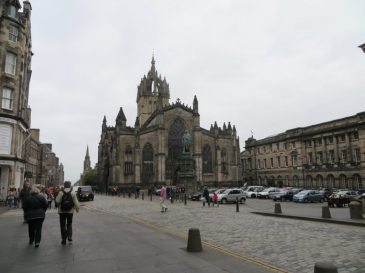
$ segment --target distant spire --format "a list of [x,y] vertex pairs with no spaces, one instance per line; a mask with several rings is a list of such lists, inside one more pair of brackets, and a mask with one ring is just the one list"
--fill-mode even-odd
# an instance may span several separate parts
[[196,95],[194,95],[193,106],[193,111],[197,113],[199,112],[198,109],[198,101]]
[[89,157],[89,149],[87,144],[86,158],[87,157]]
[[151,70],[154,71],[155,69],[155,63],[154,52],[152,55],[151,66]]
[[107,129],[107,125],[106,116],[104,115],[102,126],[102,131],[106,130]]

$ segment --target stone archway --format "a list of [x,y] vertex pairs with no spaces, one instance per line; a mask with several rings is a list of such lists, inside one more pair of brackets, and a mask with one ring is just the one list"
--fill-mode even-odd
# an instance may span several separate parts
[[348,181],[346,175],[342,174],[340,174],[339,179],[339,188],[342,189],[348,189]]
[[335,179],[333,175],[331,174],[330,173],[327,177],[326,181],[327,183],[327,188],[331,189],[334,188],[335,188]]

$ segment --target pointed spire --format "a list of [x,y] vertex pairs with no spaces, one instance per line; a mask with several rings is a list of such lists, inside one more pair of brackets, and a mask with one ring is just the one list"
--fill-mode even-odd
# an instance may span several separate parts
[[210,129],[211,133],[213,130],[213,125],[211,124]]
[[232,130],[231,124],[232,123],[228,122],[228,130]]
[[233,130],[234,134],[236,132],[236,128],[234,124],[233,126]]
[[223,131],[226,131],[227,130],[226,123],[224,121],[223,127]]
[[102,131],[105,131],[107,127],[107,125],[106,116],[104,115],[102,126]]
[[214,125],[214,129],[218,129],[217,122],[215,120]]
[[124,114],[122,107],[120,107],[120,109],[116,119],[117,123],[121,121],[127,121],[127,120]]
[[198,109],[198,101],[196,95],[194,95],[193,106],[193,111],[197,113],[199,112]]
[[87,147],[85,159],[86,158],[90,157],[89,156],[89,148],[87,144]]
[[151,66],[151,71],[155,71],[155,61],[154,54],[152,55]]

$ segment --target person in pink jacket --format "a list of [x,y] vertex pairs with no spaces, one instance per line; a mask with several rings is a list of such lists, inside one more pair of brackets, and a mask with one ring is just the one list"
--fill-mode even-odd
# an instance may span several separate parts
[[161,212],[166,212],[167,210],[167,206],[165,205],[165,201],[167,197],[166,187],[164,186],[162,186],[160,193],[160,198]]

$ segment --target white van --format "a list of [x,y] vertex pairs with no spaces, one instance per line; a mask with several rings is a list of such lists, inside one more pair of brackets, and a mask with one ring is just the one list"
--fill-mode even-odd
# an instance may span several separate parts
[[265,188],[262,186],[248,186],[248,187],[245,192],[246,193],[246,197],[251,198],[255,198],[257,197],[257,193],[263,190]]

